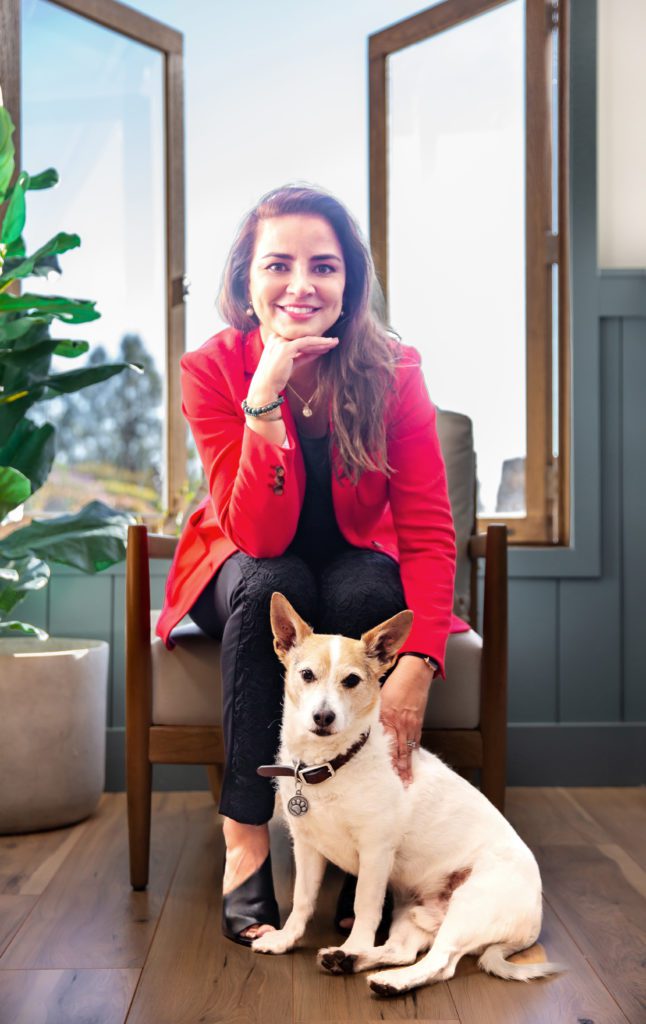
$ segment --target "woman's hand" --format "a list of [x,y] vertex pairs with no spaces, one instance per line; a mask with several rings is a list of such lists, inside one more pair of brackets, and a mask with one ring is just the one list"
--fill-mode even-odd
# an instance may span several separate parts
[[312,362],[328,352],[338,344],[338,338],[329,338],[317,336],[307,336],[293,340],[288,340],[276,334],[272,333],[266,342],[259,362],[250,385],[248,400],[251,404],[263,404],[274,399],[285,387],[296,365],[302,366]]
[[422,726],[433,673],[426,663],[418,657],[402,657],[384,684],[381,690],[381,708],[380,719],[391,741],[391,755],[394,769],[400,776],[405,786],[412,782],[412,773],[411,762],[413,748],[407,745],[409,740],[413,740],[419,745],[421,738]]

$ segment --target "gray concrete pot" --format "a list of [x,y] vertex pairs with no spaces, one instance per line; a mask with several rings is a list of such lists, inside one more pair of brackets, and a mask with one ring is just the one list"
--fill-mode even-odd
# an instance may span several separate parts
[[104,789],[105,775],[106,703],[109,644],[104,641],[49,637],[45,642],[30,638],[0,639],[0,830],[0,834],[37,831],[63,826],[82,820],[93,812]]

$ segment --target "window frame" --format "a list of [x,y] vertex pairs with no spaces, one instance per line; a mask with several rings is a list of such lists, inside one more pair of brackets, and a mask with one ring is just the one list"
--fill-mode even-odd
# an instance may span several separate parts
[[[525,18],[526,326],[526,515],[478,517],[477,528],[484,531],[490,523],[507,523],[511,545],[567,546],[570,542],[570,347],[568,149],[569,67],[569,0],[525,0]],[[509,0],[448,0],[370,35],[368,49],[369,100],[369,191],[371,248],[378,276],[388,304],[388,141],[387,58],[392,54],[504,5]],[[553,455],[552,423],[553,401],[552,268],[556,267],[558,294],[558,456]],[[552,231],[552,117],[558,117],[558,234]],[[558,109],[551,110],[552,48],[553,31],[558,28]]]
[[[187,472],[187,445],[181,409],[179,362],[185,350],[186,320],[185,225],[184,113],[183,58],[183,34],[115,0],[47,0],[47,1],[161,53],[163,59],[164,91],[164,180],[166,231],[166,379],[164,417],[164,454],[165,468],[161,515],[147,518],[150,529],[173,530],[184,503],[183,493]],[[10,112],[15,125],[16,173],[21,167],[21,0],[0,0],[0,75],[5,105]]]

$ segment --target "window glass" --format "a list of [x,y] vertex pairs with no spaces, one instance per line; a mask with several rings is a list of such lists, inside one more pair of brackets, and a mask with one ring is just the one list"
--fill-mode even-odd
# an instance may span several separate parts
[[51,325],[54,336],[89,340],[90,352],[75,360],[53,357],[52,372],[65,372],[94,362],[130,361],[144,364],[145,374],[125,371],[103,383],[35,406],[29,415],[39,422],[47,418],[57,427],[57,462],[47,482],[24,507],[31,514],[74,512],[92,498],[157,519],[164,484],[163,419],[166,339],[165,266],[163,56],[154,50],[43,0],[22,0],[22,166],[32,174],[51,166],[59,170],[60,184],[53,190],[28,192],[25,237],[29,253],[60,231],[80,234],[81,247],[60,257],[62,275],[28,279],[25,290],[95,300],[102,319],[80,326]]
[[420,349],[431,399],[441,408],[465,413],[473,420],[479,483],[478,515],[525,514],[526,399],[525,260],[525,221],[524,6],[516,0],[388,56],[388,278],[390,322],[405,341]]

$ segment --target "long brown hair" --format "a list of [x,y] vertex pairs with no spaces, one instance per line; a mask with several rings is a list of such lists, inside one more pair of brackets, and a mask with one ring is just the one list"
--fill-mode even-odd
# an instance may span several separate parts
[[233,327],[248,333],[259,321],[247,314],[250,268],[256,241],[258,224],[261,220],[292,214],[319,215],[326,219],[336,234],[344,256],[346,273],[342,316],[325,333],[339,338],[339,345],[318,363],[318,395],[329,388],[332,396],[332,428],[340,459],[334,471],[345,474],[355,484],[364,470],[378,470],[389,473],[385,419],[386,400],[393,384],[398,351],[394,333],[388,330],[383,317],[383,298],[370,252],[354,219],[340,201],[321,188],[294,184],[281,187],[264,195],[243,220],[226,261],[217,307],[223,319]]

